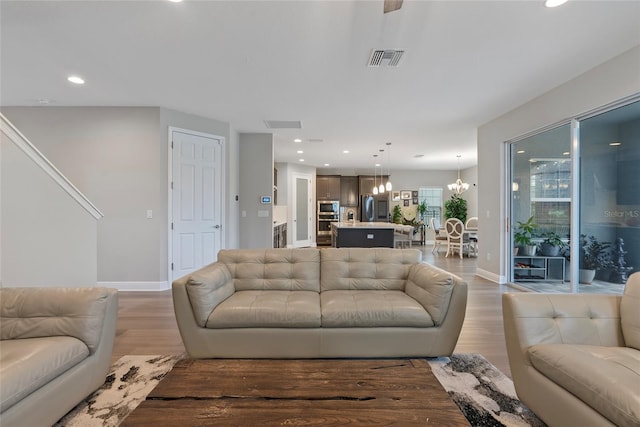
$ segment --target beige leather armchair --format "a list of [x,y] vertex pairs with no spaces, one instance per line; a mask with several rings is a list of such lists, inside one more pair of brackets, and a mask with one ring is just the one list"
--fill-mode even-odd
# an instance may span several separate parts
[[117,320],[118,298],[116,289],[98,288],[1,288],[0,293],[0,423],[1,427],[22,426],[49,426],[53,424],[104,383],[110,365]]
[[569,294],[503,293],[504,329],[511,372],[518,397],[549,426],[640,426],[640,273],[635,273],[629,279],[623,296],[600,294]]

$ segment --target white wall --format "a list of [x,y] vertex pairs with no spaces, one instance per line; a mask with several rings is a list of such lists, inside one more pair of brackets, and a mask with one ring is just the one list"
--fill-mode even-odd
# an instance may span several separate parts
[[[237,243],[237,225],[233,221],[237,203],[228,201],[237,191],[237,179],[232,179],[238,168],[232,168],[237,160],[237,140],[230,137],[230,127],[228,123],[154,107],[3,107],[2,111],[8,119],[48,157],[106,216],[98,223],[98,282],[123,289],[143,289],[166,288],[168,284],[168,130],[170,126],[210,133],[224,137],[227,144],[228,178],[226,198],[228,244]],[[146,210],[153,210],[153,219],[146,219]]]
[[502,116],[480,127],[478,133],[478,196],[480,257],[478,261],[478,273],[490,279],[504,283],[507,275],[505,234],[506,222],[506,155],[504,142],[540,128],[583,113],[631,95],[640,92],[640,45],[624,53]]
[[97,220],[89,213],[32,160],[3,134],[0,145],[1,173],[1,213],[0,218],[1,252],[2,287],[28,286],[42,286],[91,287],[97,284]]
[[[239,161],[242,168],[239,179],[239,190],[240,198],[239,247],[244,248],[271,248],[273,244],[273,228],[272,205],[265,205],[260,203],[260,196],[273,194],[273,135],[262,133],[239,133]],[[265,212],[265,216],[259,216],[261,212]]]

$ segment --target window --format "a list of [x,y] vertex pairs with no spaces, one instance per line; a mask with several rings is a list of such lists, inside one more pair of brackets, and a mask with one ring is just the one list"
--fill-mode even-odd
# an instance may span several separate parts
[[442,225],[443,188],[439,187],[419,187],[419,204],[426,200],[427,208],[424,220],[425,224],[430,224],[431,218],[436,218]]

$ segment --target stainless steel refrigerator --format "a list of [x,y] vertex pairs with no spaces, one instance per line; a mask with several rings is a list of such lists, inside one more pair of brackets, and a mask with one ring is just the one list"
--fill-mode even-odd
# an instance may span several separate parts
[[388,195],[381,196],[365,195],[360,198],[360,213],[359,218],[361,222],[388,222],[389,216],[389,206]]

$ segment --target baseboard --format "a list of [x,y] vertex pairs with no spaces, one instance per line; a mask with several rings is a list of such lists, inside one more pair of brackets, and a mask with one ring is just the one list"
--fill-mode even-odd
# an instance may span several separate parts
[[503,276],[498,275],[494,273],[478,268],[476,270],[476,275],[483,278],[498,284],[506,284],[507,282],[506,278]]
[[165,281],[161,282],[98,282],[97,285],[101,287],[105,287],[114,288],[120,291],[164,291],[170,289],[169,282]]

